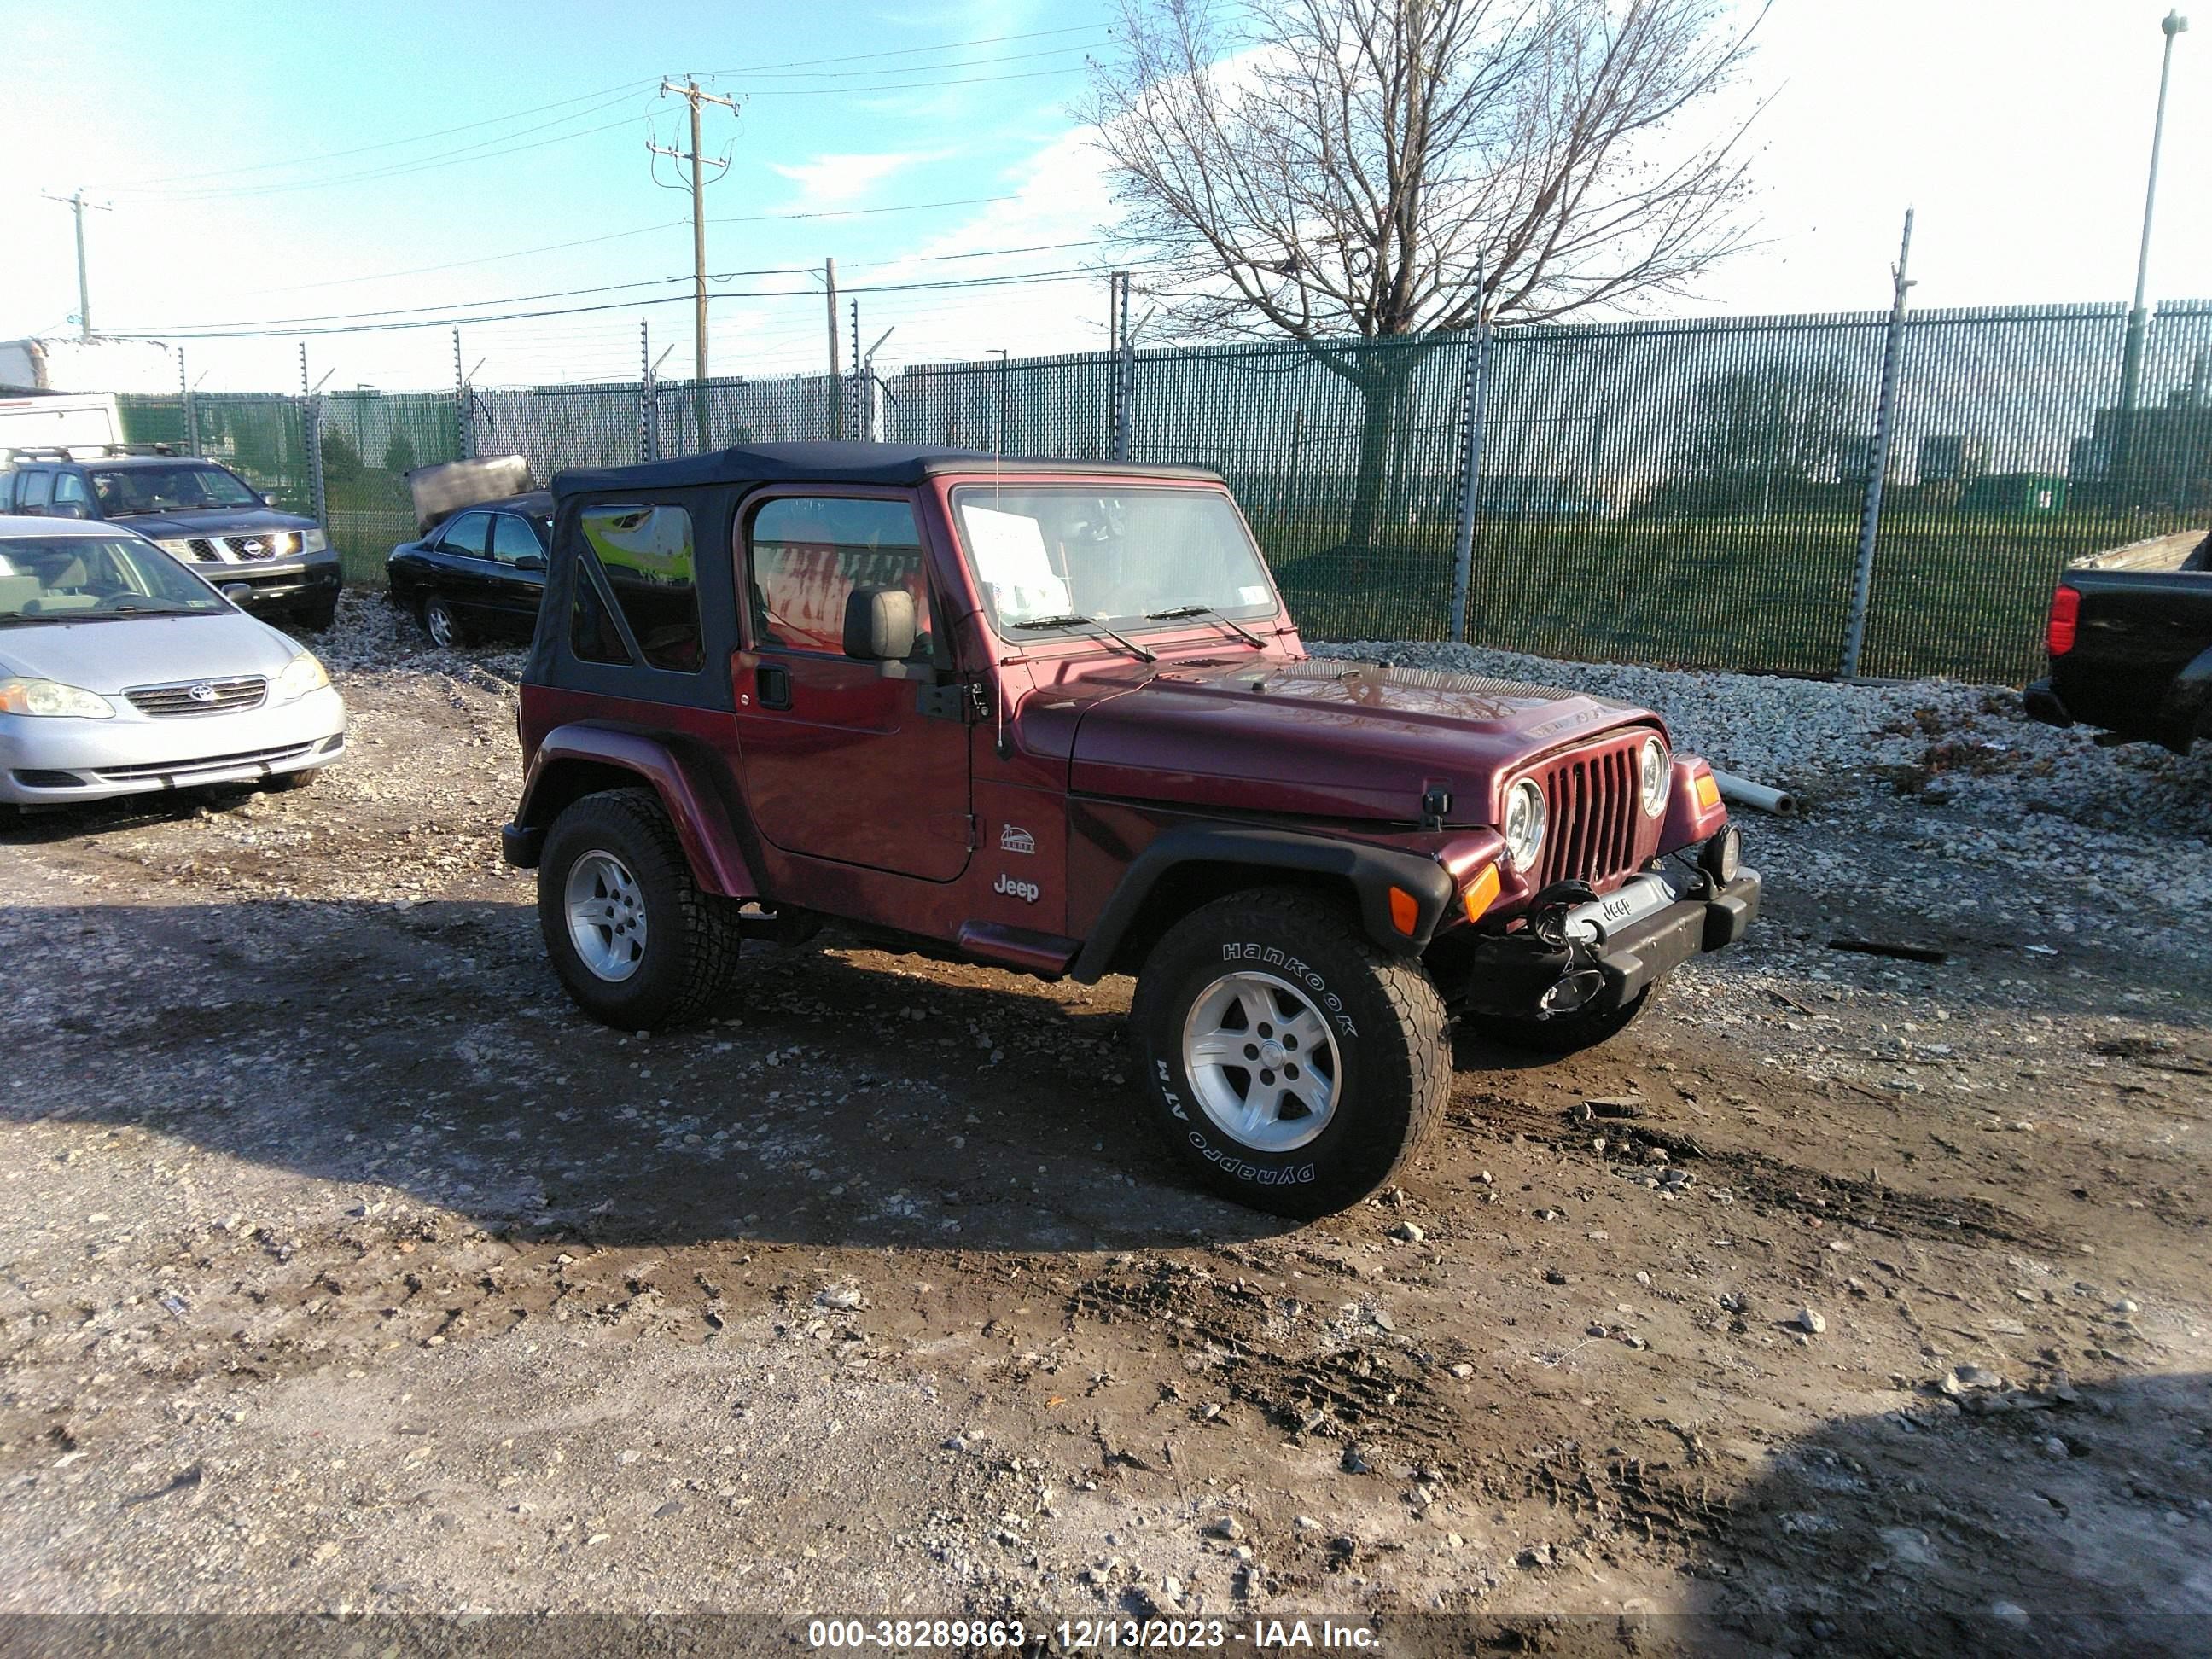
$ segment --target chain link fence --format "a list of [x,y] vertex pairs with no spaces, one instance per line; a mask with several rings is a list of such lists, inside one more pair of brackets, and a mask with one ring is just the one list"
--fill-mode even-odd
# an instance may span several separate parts
[[[886,382],[824,375],[297,397],[124,398],[128,436],[191,447],[225,460],[284,506],[324,512],[352,580],[379,584],[388,549],[413,533],[406,468],[464,454],[523,453],[542,482],[566,466],[617,465],[733,444],[844,436],[1024,455],[1182,462],[1216,469],[1232,484],[1304,629],[1314,638],[1446,638],[1454,628],[1455,568],[1466,543],[1468,639],[1547,655],[1700,668],[1831,676],[1842,667],[1873,468],[1890,317],[1868,313],[1520,327],[1368,343],[1283,342],[912,366]],[[2120,385],[2127,314],[2117,305],[1936,310],[1908,316],[1900,332],[1861,672],[1878,678],[1939,675],[2017,684],[2040,670],[2040,623],[2053,580],[2070,557],[2212,520],[2212,301],[2166,303],[2149,319],[2135,407]]]

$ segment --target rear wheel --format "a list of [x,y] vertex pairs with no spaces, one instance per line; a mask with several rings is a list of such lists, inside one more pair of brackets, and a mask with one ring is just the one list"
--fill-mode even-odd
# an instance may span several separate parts
[[1620,1034],[1644,1010],[1656,987],[1648,984],[1626,1004],[1601,1013],[1579,1011],[1544,1019],[1474,1013],[1463,1016],[1462,1024],[1479,1036],[1498,1045],[1532,1053],[1563,1057],[1597,1046]]
[[543,937],[559,976],[578,1006],[594,1018],[617,1028],[641,1030],[679,1024],[700,1015],[726,990],[737,965],[740,941],[737,904],[700,890],[656,796],[641,788],[584,796],[560,813],[547,837],[538,872],[538,908]]
[[316,603],[298,613],[298,623],[307,630],[319,633],[325,631],[334,624],[337,598],[333,595],[328,599]]
[[1237,894],[1197,909],[1161,939],[1140,974],[1131,1022],[1141,1050],[1154,1124],[1186,1169],[1224,1196],[1273,1213],[1308,1218],[1342,1208],[1370,1193],[1413,1154],[1443,1113],[1450,1075],[1443,1003],[1419,962],[1389,955],[1370,944],[1346,909],[1315,893],[1285,888]]
[[433,644],[442,648],[456,648],[467,643],[465,631],[450,605],[442,596],[433,593],[421,600],[418,613],[422,628]]

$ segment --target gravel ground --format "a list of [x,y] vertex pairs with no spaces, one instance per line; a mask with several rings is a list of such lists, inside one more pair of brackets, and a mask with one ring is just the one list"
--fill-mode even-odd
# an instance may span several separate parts
[[[762,957],[709,1024],[646,1039],[581,1021],[544,968],[526,878],[499,865],[495,834],[516,791],[512,653],[433,653],[377,600],[349,597],[323,651],[353,710],[353,754],[306,792],[94,808],[0,824],[0,954],[16,965],[0,1088],[0,1612],[639,1613],[1075,1615],[1468,1617],[1523,1650],[1976,1651],[2197,1651],[2212,1603],[2212,1292],[2205,1276],[2212,786],[2204,761],[2110,750],[2025,722],[2008,693],[1948,684],[1856,688],[1552,664],[1424,645],[1347,650],[1574,684],[1659,708],[1685,747],[1802,794],[1805,817],[1745,823],[1770,908],[1747,946],[1687,969],[1628,1034],[1592,1055],[1537,1065],[1462,1038],[1449,1131],[1401,1188],[1327,1222],[1291,1227],[1185,1192],[1129,1114],[1121,980],[1086,989],[826,942]],[[1933,947],[1940,965],[1835,951],[1840,936]]]

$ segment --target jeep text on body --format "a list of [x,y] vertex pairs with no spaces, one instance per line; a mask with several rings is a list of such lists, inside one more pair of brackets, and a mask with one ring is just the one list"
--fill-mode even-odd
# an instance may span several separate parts
[[1672,753],[1656,715],[1560,690],[1308,657],[1231,496],[1207,471],[823,443],[756,447],[556,477],[552,567],[520,702],[527,778],[504,845],[512,862],[538,869],[542,930],[559,975],[587,1013],[626,1030],[683,1021],[724,997],[744,939],[801,941],[826,921],[1046,977],[1136,974],[1132,1018],[1151,1115],[1185,1166],[1220,1190],[1262,1209],[1310,1216],[1349,1204],[1391,1175],[1442,1114],[1454,1017],[1514,1044],[1565,1053],[1624,1028],[1674,966],[1741,937],[1759,899],[1705,763]]

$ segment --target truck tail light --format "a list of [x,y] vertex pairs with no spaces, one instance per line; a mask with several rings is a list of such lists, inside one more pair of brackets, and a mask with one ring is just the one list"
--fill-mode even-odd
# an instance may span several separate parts
[[2064,655],[2074,648],[2076,640],[2081,596],[2078,590],[2062,584],[2055,589],[2051,605],[2046,635],[2048,653],[2054,658]]

